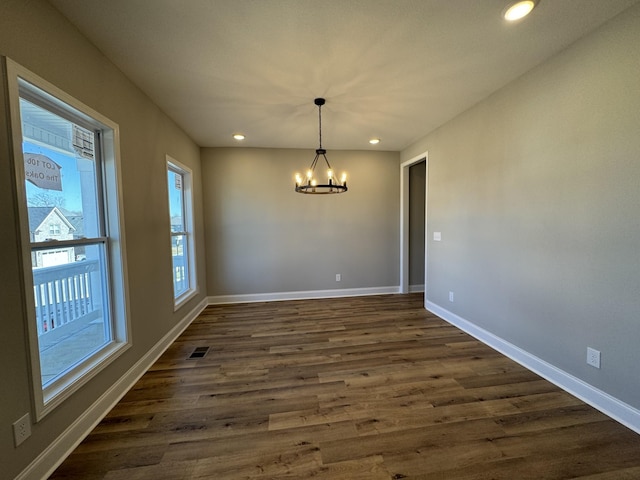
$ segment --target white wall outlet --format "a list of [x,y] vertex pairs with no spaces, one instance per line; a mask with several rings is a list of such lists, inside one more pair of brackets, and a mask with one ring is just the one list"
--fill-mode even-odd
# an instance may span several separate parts
[[588,347],[587,350],[587,364],[599,369],[600,368],[601,356],[601,352],[590,347]]
[[451,291],[449,293],[449,300],[450,302],[454,302],[454,293],[455,292]]
[[336,282],[340,282],[341,280],[341,274],[336,274],[335,276]]
[[441,233],[442,232],[434,232],[433,235],[433,240],[436,241],[441,241],[442,238]]
[[31,425],[30,414],[28,413],[13,423],[14,441],[16,447],[25,441],[31,434]]

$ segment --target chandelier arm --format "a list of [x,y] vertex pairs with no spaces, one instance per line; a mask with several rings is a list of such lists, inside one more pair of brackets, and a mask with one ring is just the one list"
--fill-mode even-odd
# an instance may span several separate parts
[[312,164],[311,168],[313,172],[314,171],[317,164],[318,159],[320,155],[318,154],[317,153],[312,163]]
[[[309,169],[313,174],[315,171],[315,167],[316,167],[319,156],[317,153]],[[309,183],[311,179],[308,179]]]
[[327,166],[331,171],[332,169],[332,168],[325,154],[322,154],[322,156],[324,159]]

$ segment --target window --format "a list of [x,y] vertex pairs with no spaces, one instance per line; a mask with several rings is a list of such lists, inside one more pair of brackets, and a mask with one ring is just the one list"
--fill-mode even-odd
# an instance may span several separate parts
[[192,171],[167,155],[168,192],[170,223],[172,266],[172,271],[175,307],[177,308],[197,293],[195,273],[192,203]]
[[128,347],[125,292],[123,233],[119,218],[117,125],[57,89],[8,59],[7,66],[15,157],[14,162],[18,191],[25,276],[29,334],[37,417],[41,418]]

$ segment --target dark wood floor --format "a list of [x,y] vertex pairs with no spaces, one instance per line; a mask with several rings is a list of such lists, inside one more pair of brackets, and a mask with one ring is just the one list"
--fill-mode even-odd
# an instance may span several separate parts
[[[50,478],[94,480],[247,479],[329,479],[333,480],[446,479],[558,479],[607,480],[640,479],[640,436],[422,309],[422,294],[414,294],[216,306],[208,307]],[[187,359],[196,347],[211,347],[202,359]]]

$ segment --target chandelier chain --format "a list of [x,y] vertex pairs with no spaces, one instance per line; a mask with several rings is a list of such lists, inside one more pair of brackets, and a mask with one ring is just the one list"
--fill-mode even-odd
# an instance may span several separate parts
[[319,148],[322,149],[322,128],[321,115],[321,111],[322,105],[318,105],[319,119]]

